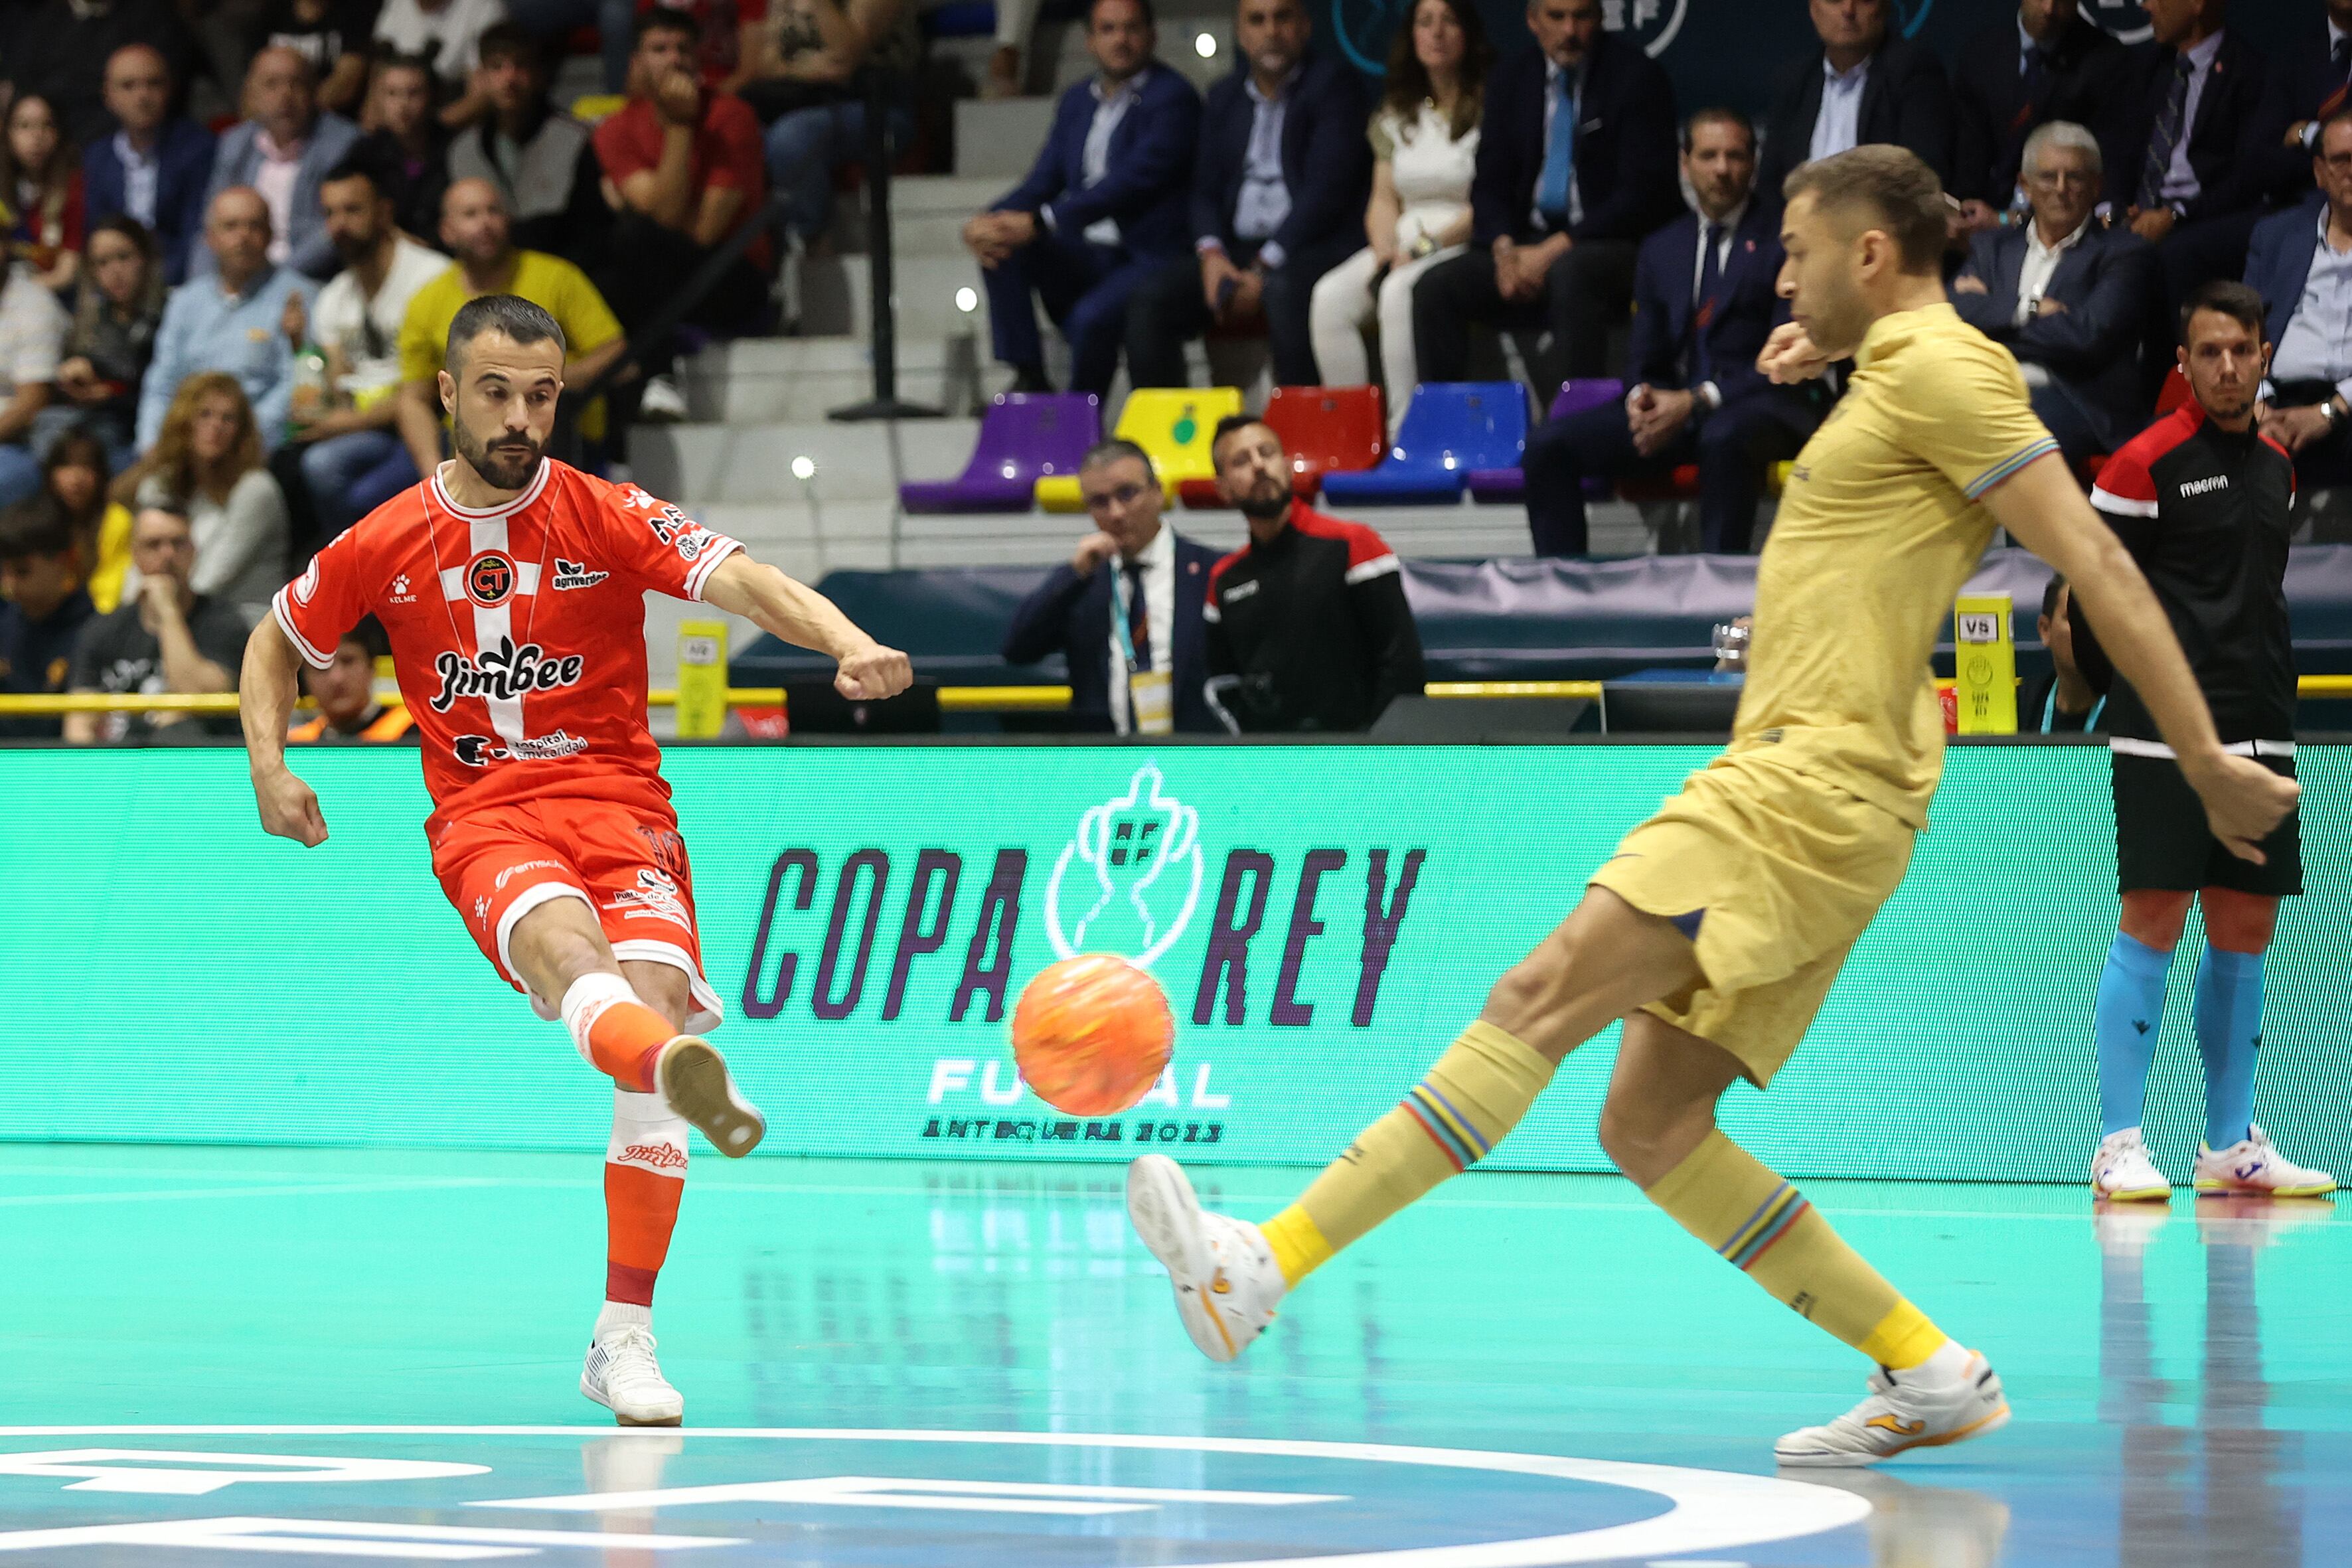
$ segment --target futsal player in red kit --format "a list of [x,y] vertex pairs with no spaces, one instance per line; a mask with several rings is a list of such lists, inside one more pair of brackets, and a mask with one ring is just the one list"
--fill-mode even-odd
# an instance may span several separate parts
[[566,354],[561,328],[539,307],[509,295],[471,300],[453,319],[438,383],[457,455],[323,549],[301,577],[280,591],[247,645],[239,690],[254,786],[265,830],[314,847],[329,837],[316,795],[288,769],[282,749],[300,660],[325,668],[342,633],[373,614],[388,632],[401,692],[417,727],[433,811],[426,824],[435,872],[482,952],[545,1018],[562,1017],[582,1054],[616,1084],[607,1163],[608,1279],[580,1386],[625,1425],[677,1426],[684,1404],[656,1362],[650,1305],[683,1192],[689,1124],[730,1158],[749,1153],[765,1131],[762,1116],[736,1092],[720,1055],[699,1037],[721,1022],[720,1002],[702,974],[689,865],[647,723],[643,594],[652,589],[746,616],[774,636],[838,659],[837,689],[853,699],[885,699],[909,685],[908,659],[862,633],[831,602],[633,485],[607,483],[546,457]]

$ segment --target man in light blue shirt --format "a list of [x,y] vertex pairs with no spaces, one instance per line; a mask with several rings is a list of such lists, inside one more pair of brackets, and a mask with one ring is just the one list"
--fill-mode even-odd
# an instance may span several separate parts
[[301,296],[307,303],[313,286],[289,267],[275,266],[267,258],[272,236],[268,210],[258,192],[236,185],[215,195],[207,215],[205,241],[215,267],[173,290],[157,332],[153,356],[142,386],[136,436],[142,452],[152,447],[177,388],[187,376],[204,370],[224,370],[236,378],[250,401],[264,445],[274,449],[285,436],[293,379],[293,347],[283,328],[289,298]]

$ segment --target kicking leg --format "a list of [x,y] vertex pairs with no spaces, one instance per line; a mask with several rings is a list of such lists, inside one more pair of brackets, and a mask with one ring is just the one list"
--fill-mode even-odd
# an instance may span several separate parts
[[2171,1187],[2154,1165],[2141,1131],[2145,1088],[2161,1033],[2169,963],[2183,929],[2192,895],[2179,890],[2142,889],[2123,894],[2120,924],[2098,983],[2094,1020],[2103,1137],[2091,1163],[2095,1195],[2115,1200],[2168,1201]]
[[2278,1153],[2264,1132],[2251,1121],[2256,1061],[2261,1042],[2264,955],[2274,930],[2278,903],[2276,897],[2209,886],[2201,894],[2208,942],[2195,977],[2194,1023],[2206,1078],[2207,1121],[2204,1142],[2194,1167],[2198,1193],[2245,1193],[2294,1196],[2319,1195],[2335,1189],[2329,1173],[2299,1167]]

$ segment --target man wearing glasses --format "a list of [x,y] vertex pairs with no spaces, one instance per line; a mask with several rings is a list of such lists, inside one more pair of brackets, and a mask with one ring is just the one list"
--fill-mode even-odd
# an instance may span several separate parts
[[1016,610],[1002,652],[1010,664],[1033,664],[1058,652],[1067,663],[1073,722],[1079,728],[1131,735],[1223,732],[1204,696],[1203,607],[1210,572],[1220,552],[1180,536],[1161,523],[1163,495],[1150,457],[1134,442],[1112,438],[1097,445],[1082,458],[1078,483],[1094,528]]
[[1979,233],[1971,242],[1969,259],[1951,285],[1952,304],[1963,319],[2011,351],[2027,381],[2032,406],[2070,461],[2116,449],[2147,422],[2137,351],[2159,297],[2160,280],[2153,248],[2124,227],[2102,228],[2092,216],[2104,174],[2097,138],[2079,123],[2052,121],[2028,137],[2021,163],[2030,215],[2024,223]]

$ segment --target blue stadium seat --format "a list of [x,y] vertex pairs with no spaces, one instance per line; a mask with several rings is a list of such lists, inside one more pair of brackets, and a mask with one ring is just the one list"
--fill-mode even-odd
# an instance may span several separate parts
[[1517,382],[1425,383],[1416,387],[1389,454],[1373,468],[1359,472],[1327,473],[1322,492],[1329,503],[1365,505],[1442,504],[1459,500],[1471,470],[1516,467],[1520,459],[1528,428],[1528,394]]

